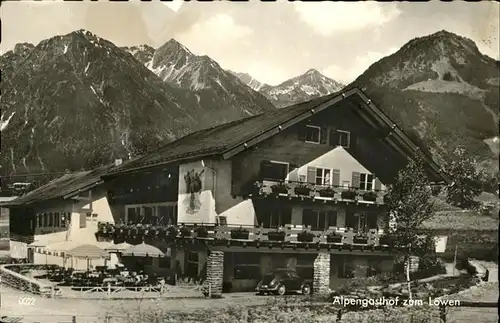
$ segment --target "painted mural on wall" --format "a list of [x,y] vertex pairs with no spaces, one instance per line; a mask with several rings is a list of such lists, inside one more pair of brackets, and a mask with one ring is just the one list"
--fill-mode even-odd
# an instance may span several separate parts
[[201,177],[205,171],[204,169],[198,172],[193,168],[184,175],[184,179],[186,184],[186,191],[187,195],[184,201],[185,206],[187,214],[193,214],[197,213],[200,209],[201,205],[200,197],[200,193],[202,189],[202,184]]
[[216,174],[214,170],[204,165],[203,162],[192,162],[194,163],[183,164],[179,166],[179,185],[178,208],[178,223],[216,223],[215,201],[213,193],[214,191]]

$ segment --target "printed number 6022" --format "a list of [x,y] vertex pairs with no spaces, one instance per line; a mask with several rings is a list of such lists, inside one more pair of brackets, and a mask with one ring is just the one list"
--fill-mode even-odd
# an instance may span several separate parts
[[20,305],[31,306],[35,305],[35,298],[29,297],[20,297],[18,300],[18,302]]

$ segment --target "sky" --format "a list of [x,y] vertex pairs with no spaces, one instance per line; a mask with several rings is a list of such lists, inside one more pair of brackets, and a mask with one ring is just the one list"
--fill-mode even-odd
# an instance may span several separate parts
[[264,3],[252,0],[248,3],[213,2],[209,3],[173,1],[168,3],[155,1],[143,3],[137,0],[124,3],[98,2],[64,2],[44,0],[40,1],[11,1],[2,3],[0,14],[2,21],[2,41],[0,45],[1,54],[12,49],[16,43],[27,42],[35,44],[44,39],[82,29],[86,29],[120,46],[147,44],[157,48],[173,37],[196,54],[209,56],[218,62],[223,68],[248,73],[259,81],[274,85],[314,68],[331,78],[344,83],[351,82],[371,65],[380,59],[393,53],[411,39],[431,34],[444,29],[469,38],[475,42],[482,53],[499,60],[500,4],[496,2],[467,3],[463,2],[442,2],[434,1],[427,3],[395,2],[327,2],[309,3],[280,0],[275,3]]

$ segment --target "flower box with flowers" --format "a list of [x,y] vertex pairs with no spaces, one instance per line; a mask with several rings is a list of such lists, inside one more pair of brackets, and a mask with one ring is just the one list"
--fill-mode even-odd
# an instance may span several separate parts
[[179,233],[178,229],[173,226],[171,226],[166,229],[166,238],[171,239],[175,239]]
[[386,245],[390,246],[393,245],[393,238],[391,236],[387,235],[381,235],[379,239],[379,244],[382,245]]
[[231,239],[237,239],[248,240],[249,238],[249,231],[245,229],[241,228],[237,229],[235,229],[231,230]]
[[294,188],[294,193],[297,195],[309,196],[311,191],[311,188],[304,184],[300,184],[295,187]]
[[363,194],[363,200],[368,201],[370,201],[375,202],[377,199],[377,193],[373,191],[368,191]]
[[182,227],[180,230],[181,236],[185,238],[190,237],[191,237],[192,233],[192,230],[191,229],[186,227]]
[[274,231],[268,232],[268,240],[273,241],[285,241],[286,234],[284,231],[278,230],[276,231]]
[[207,238],[208,236],[208,229],[206,227],[202,226],[196,229],[196,236],[200,238]]
[[368,242],[368,237],[363,233],[357,233],[353,238],[353,242],[357,244],[367,244]]
[[341,243],[343,238],[343,236],[339,234],[335,233],[331,233],[327,235],[327,242],[330,243]]
[[297,241],[302,242],[313,242],[314,238],[314,234],[310,232],[304,231],[297,234]]
[[288,185],[284,183],[279,183],[271,186],[271,191],[272,189],[273,194],[287,194],[290,188],[289,185]]
[[333,198],[335,195],[335,191],[331,188],[329,187],[321,190],[319,190],[319,193],[320,197],[328,197]]
[[357,195],[357,191],[353,189],[349,189],[347,190],[342,192],[341,195],[342,199],[349,199],[353,200],[355,199]]

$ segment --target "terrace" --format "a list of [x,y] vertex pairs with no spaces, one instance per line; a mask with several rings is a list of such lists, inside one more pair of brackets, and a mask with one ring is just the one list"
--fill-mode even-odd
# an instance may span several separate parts
[[108,240],[112,240],[116,243],[126,242],[136,244],[144,241],[149,242],[158,240],[173,244],[197,243],[206,245],[232,247],[275,247],[283,249],[310,249],[365,250],[379,251],[392,249],[389,240],[384,236],[379,234],[376,229],[372,229],[367,232],[355,232],[352,228],[342,229],[331,227],[323,231],[312,230],[308,227],[289,225],[276,229],[271,228],[232,226],[223,226],[215,224],[206,224],[202,225],[192,224],[186,224],[162,226],[135,224],[130,225],[107,223],[99,223],[96,236]]
[[346,186],[320,185],[303,182],[279,181],[260,180],[254,183],[254,188],[250,196],[253,198],[286,198],[292,200],[310,200],[321,203],[335,203],[339,202],[350,203],[361,203],[369,205],[371,204],[380,205],[384,205],[384,197],[387,191],[371,189],[367,190]]

